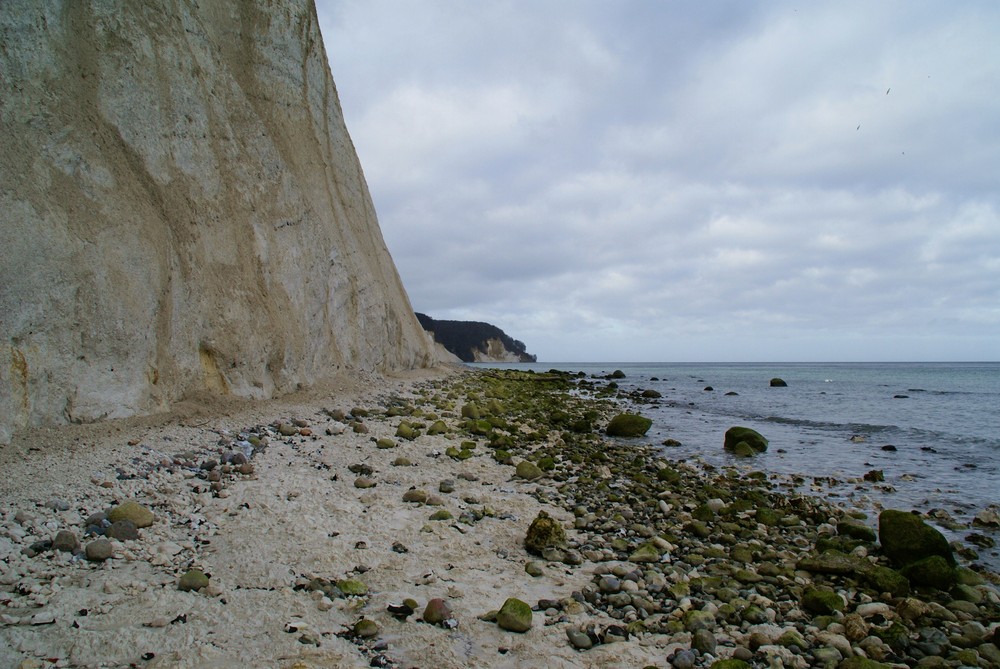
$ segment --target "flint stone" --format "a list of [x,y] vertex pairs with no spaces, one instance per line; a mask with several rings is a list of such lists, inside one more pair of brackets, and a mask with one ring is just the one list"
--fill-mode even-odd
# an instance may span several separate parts
[[80,547],[80,543],[78,538],[72,531],[66,530],[60,530],[56,535],[52,542],[52,550],[67,552],[76,552]]
[[452,613],[450,608],[446,602],[440,598],[435,598],[430,600],[426,606],[422,617],[425,622],[432,624],[440,624],[451,617]]
[[112,557],[113,552],[111,542],[105,538],[100,538],[88,543],[85,549],[85,555],[88,560],[98,562],[104,561]]
[[112,523],[105,532],[105,536],[121,541],[132,540],[139,540],[139,534],[136,524],[130,520],[118,520]]

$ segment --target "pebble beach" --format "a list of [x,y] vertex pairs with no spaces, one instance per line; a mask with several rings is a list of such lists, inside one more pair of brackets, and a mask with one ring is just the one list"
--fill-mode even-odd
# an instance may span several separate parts
[[969,567],[960,546],[938,546],[930,528],[912,514],[899,514],[938,551],[911,563],[887,533],[892,517],[878,518],[791,490],[752,464],[722,468],[698,461],[667,461],[646,439],[607,437],[608,422],[628,409],[612,383],[562,373],[451,369],[393,377],[349,378],[283,399],[257,403],[193,399],[167,415],[21,433],[0,455],[0,667],[52,667],[425,667],[716,667],[1000,667],[1000,601],[996,575]]

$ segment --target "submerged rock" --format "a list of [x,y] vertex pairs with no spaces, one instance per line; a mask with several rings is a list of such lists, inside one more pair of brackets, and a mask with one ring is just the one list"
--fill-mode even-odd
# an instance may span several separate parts
[[755,452],[763,452],[767,450],[768,446],[768,440],[755,430],[745,427],[735,426],[728,429],[725,434],[724,441],[724,449],[728,451],[735,451],[739,448],[739,444],[744,443],[748,446]]

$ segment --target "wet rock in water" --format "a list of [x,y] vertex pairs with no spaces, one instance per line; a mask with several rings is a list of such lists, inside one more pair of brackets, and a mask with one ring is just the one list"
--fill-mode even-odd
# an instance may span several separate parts
[[119,520],[111,524],[105,531],[105,536],[122,541],[139,539],[139,533],[136,524],[130,520]]
[[422,616],[423,621],[431,624],[440,625],[452,617],[452,612],[446,601],[440,598],[435,598],[430,600],[426,606]]
[[662,394],[655,390],[647,389],[642,391],[641,395],[643,398],[652,399],[661,398]]
[[60,530],[56,535],[52,541],[51,549],[56,551],[71,552],[75,552],[80,549],[80,544],[79,540],[74,532],[67,530]]
[[108,520],[113,523],[123,520],[131,521],[138,528],[144,528],[152,525],[155,518],[154,514],[146,507],[133,500],[129,500],[111,509],[107,514]]
[[883,552],[895,566],[902,567],[934,555],[942,556],[950,566],[954,566],[956,562],[946,538],[937,530],[912,513],[896,510],[888,509],[881,512],[879,516],[879,539]]
[[182,575],[178,581],[178,589],[182,591],[198,591],[208,586],[210,581],[209,576],[199,569],[190,569]]
[[779,377],[775,377],[770,380],[769,385],[771,387],[787,387],[788,383]]
[[627,413],[623,413],[614,417],[609,423],[606,428],[606,435],[618,437],[639,437],[645,435],[652,425],[652,420],[642,416]]
[[97,562],[104,561],[112,557],[113,552],[111,542],[105,538],[100,538],[88,543],[85,549],[85,555],[88,560]]
[[755,452],[763,452],[767,450],[769,441],[756,431],[750,428],[738,426],[734,426],[727,430],[724,437],[724,449],[728,451],[734,451],[740,443],[745,443]]
[[525,548],[530,553],[542,556],[547,548],[563,548],[566,544],[566,534],[564,528],[557,520],[552,518],[544,511],[540,511],[529,527],[524,542]]
[[883,470],[870,470],[863,476],[863,480],[870,482],[884,482],[885,480],[884,474]]
[[997,506],[991,506],[978,512],[974,518],[972,523],[974,526],[985,527],[1000,527],[1000,510]]
[[520,633],[527,632],[532,626],[532,614],[531,607],[526,603],[521,600],[514,598],[508,598],[498,612],[496,621],[499,627],[508,631]]
[[535,480],[539,478],[543,475],[543,471],[533,462],[527,460],[523,460],[517,464],[515,472],[516,477],[526,480]]

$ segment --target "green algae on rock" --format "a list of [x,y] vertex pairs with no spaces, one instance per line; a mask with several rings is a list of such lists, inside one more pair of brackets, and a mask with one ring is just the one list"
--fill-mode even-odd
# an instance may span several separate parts
[[645,435],[652,425],[652,420],[648,418],[634,414],[623,413],[615,416],[608,424],[606,428],[606,434],[610,436],[630,438],[631,437],[639,437]]
[[[724,437],[724,449],[728,451],[735,451],[740,443],[744,443],[748,446],[755,452],[763,452],[767,450],[768,444],[768,440],[756,431],[750,428],[738,426],[734,426],[727,430]],[[746,452],[744,448],[740,450]]]
[[886,509],[879,514],[879,539],[883,552],[895,566],[902,567],[934,555],[942,556],[951,567],[957,564],[947,540],[943,534],[914,514],[900,510]]
[[154,521],[154,514],[146,507],[133,500],[129,500],[111,509],[107,514],[108,520],[112,523],[123,520],[131,521],[138,528],[145,528],[151,526]]
[[496,616],[496,621],[499,627],[508,631],[523,633],[528,631],[532,626],[532,612],[531,608],[527,603],[515,598],[508,598],[504,603]]
[[566,544],[566,534],[564,529],[558,521],[550,516],[544,511],[540,511],[529,527],[524,542],[525,548],[529,553],[540,555],[548,548],[563,548]]

